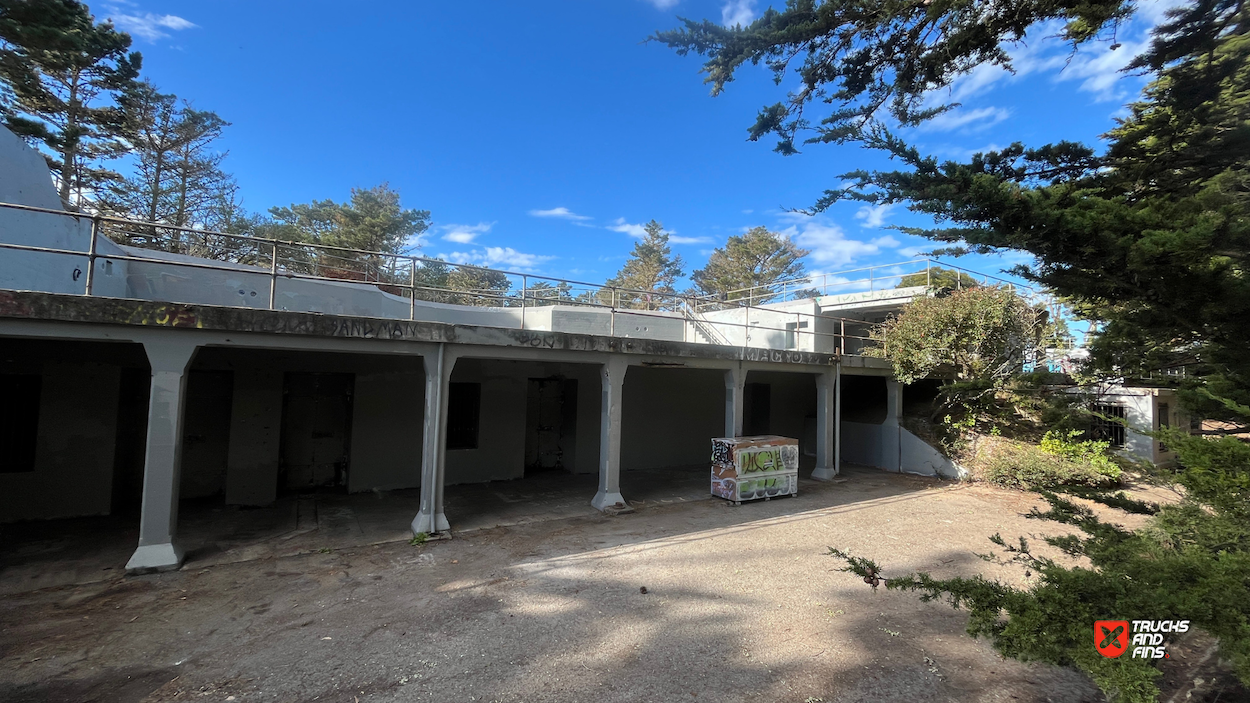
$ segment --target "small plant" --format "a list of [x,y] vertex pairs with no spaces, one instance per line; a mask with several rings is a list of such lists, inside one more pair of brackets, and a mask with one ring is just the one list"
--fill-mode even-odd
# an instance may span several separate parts
[[333,552],[333,549],[329,547],[323,547],[318,550],[318,552],[324,554],[328,554]]
[[415,534],[409,541],[410,546],[419,546],[425,544],[429,539],[429,534],[425,532],[421,532]]

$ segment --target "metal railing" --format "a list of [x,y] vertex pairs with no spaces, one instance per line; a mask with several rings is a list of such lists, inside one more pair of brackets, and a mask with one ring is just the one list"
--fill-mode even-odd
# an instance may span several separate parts
[[1030,294],[1039,294],[1034,287],[1001,277],[972,270],[934,258],[915,258],[907,261],[849,269],[728,291],[725,295],[726,300],[741,300],[750,305],[784,302],[812,297],[887,290],[902,287],[903,279],[912,278],[917,286],[932,287],[939,282],[938,276],[942,270],[955,272],[953,287],[961,288],[966,284],[965,277],[982,286],[999,285]]
[[[0,250],[33,252],[87,257],[82,295],[97,296],[97,261],[127,262],[161,266],[161,273],[188,269],[267,278],[267,305],[243,305],[278,310],[291,309],[280,303],[282,282],[321,281],[386,293],[407,306],[404,316],[379,310],[357,316],[417,320],[423,304],[441,304],[515,313],[515,324],[476,320],[465,324],[531,329],[541,308],[568,305],[607,313],[609,336],[658,337],[639,332],[640,320],[670,321],[681,325],[681,340],[737,346],[847,353],[859,352],[872,343],[870,335],[848,334],[847,329],[867,328],[863,321],[813,313],[774,310],[743,300],[642,290],[490,268],[417,256],[260,237],[0,202],[0,210],[40,213],[91,223],[86,250],[0,242]],[[123,297],[193,303],[202,301],[138,296],[129,292]],[[101,238],[120,246],[120,251],[99,251]],[[761,344],[772,332],[780,336],[783,345]],[[705,312],[727,312],[709,320]],[[0,241],[6,228],[14,225],[0,223]],[[333,298],[334,291],[314,291]],[[742,321],[731,318],[739,310]]]

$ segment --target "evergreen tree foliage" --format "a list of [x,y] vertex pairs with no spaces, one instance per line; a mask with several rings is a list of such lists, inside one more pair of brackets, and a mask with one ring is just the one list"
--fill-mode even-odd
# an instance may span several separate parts
[[946,366],[952,369],[956,378],[963,381],[1004,379],[1022,372],[1025,362],[1034,359],[1047,317],[1046,312],[1032,307],[1022,298],[1007,288],[978,286],[954,291],[942,297],[919,297],[907,305],[902,312],[872,330],[872,338],[877,344],[867,350],[867,354],[891,360],[897,378],[905,384],[928,377]]
[[119,139],[126,117],[117,101],[138,76],[141,63],[140,53],[130,52],[131,36],[115,30],[110,22],[97,24],[85,4],[71,0],[0,0],[0,80],[5,86],[0,112],[8,129],[40,147],[57,180],[60,198],[67,207],[76,207],[104,185],[120,178],[103,163],[126,152],[126,145]]
[[288,248],[284,250],[291,266],[329,276],[358,280],[385,281],[407,284],[406,275],[401,275],[394,258],[378,254],[397,254],[412,248],[429,226],[430,211],[403,208],[399,193],[384,183],[369,189],[353,188],[349,202],[337,203],[329,199],[270,209],[271,219],[257,229],[257,234],[266,238],[358,250],[354,252],[306,248]]
[[744,289],[762,286],[804,277],[805,269],[802,259],[811,252],[796,245],[785,236],[760,225],[741,235],[731,236],[723,247],[717,248],[710,257],[706,265],[691,275],[697,294],[730,300],[745,299],[749,296],[753,304],[768,302],[778,294],[768,288],[747,293]]
[[[840,142],[854,137],[883,110],[904,125],[917,124],[948,108],[926,106],[933,90],[949,86],[954,79],[980,65],[1012,66],[1003,44],[1022,40],[1031,26],[1051,19],[1065,22],[1063,36],[1075,43],[1087,42],[1132,13],[1132,0],[1017,0],[989,3],[978,0],[946,0],[939,2],[904,0],[788,0],[783,12],[770,8],[747,27],[725,27],[713,21],[682,19],[683,27],[654,34],[651,38],[676,50],[679,55],[694,53],[708,57],[703,67],[714,96],[722,92],[741,66],[764,63],[774,72],[777,84],[794,81],[789,72],[796,71],[802,85],[784,101],[763,108],[748,135],[752,141],[774,132],[779,138],[777,152],[795,154],[798,132],[810,127],[816,132],[809,142]],[[835,107],[814,123],[804,113],[829,102]]]
[[134,165],[130,176],[110,184],[101,194],[100,206],[103,211],[143,221],[187,227],[197,226],[212,229],[222,214],[223,199],[228,203],[236,188],[233,179],[221,169],[221,163],[227,154],[211,149],[228,123],[213,112],[196,110],[173,95],[160,93],[154,85],[144,80],[128,91],[119,99],[127,117],[122,136],[130,145]]
[[897,288],[918,287],[927,287],[939,290],[955,290],[976,287],[982,284],[974,278],[965,272],[933,265],[928,271],[907,274],[901,278]]
[[[675,303],[671,297],[676,294],[675,282],[684,275],[682,257],[672,254],[669,242],[669,235],[658,221],[653,219],[644,226],[644,238],[635,244],[628,260],[615,276],[606,281],[607,286],[628,289],[617,293],[617,306],[653,310],[672,308]],[[659,295],[648,295],[644,292],[653,292]],[[644,291],[637,293],[630,291]]]

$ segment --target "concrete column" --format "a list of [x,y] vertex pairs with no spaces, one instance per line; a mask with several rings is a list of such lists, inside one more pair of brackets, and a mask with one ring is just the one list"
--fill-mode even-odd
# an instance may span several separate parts
[[882,449],[881,467],[890,471],[901,471],[901,433],[899,421],[902,408],[902,384],[895,380],[886,381],[887,393],[887,413],[886,418],[881,427],[882,437],[881,445]]
[[726,370],[724,376],[726,392],[725,403],[725,437],[742,437],[744,412],[744,393],[746,376],[747,372],[740,367]]
[[234,373],[233,391],[226,477],[226,503],[232,505],[261,506],[269,505],[276,501],[279,467],[284,375],[280,370],[237,369]]
[[605,511],[611,508],[626,509],[627,505],[620,491],[621,419],[622,396],[624,379],[628,367],[625,358],[611,357],[601,368],[601,420],[599,488],[591,504],[598,510]]
[[423,357],[426,383],[421,482],[421,496],[419,513],[411,523],[412,532],[430,534],[449,530],[449,525],[443,509],[443,491],[445,476],[445,456],[449,381],[455,362],[454,355],[447,352],[445,344],[439,344],[436,355]]
[[842,417],[842,400],[841,363],[840,358],[835,365],[835,394],[834,441],[834,475],[840,474],[842,441],[841,433]]
[[152,369],[139,543],[138,547],[126,566],[127,573],[140,573],[178,569],[185,553],[174,543],[177,521],[186,379],[186,372],[197,347],[194,343],[175,339],[162,339],[158,341],[144,341],[144,347]]
[[839,469],[835,455],[836,451],[836,438],[837,402],[836,391],[838,382],[836,366],[819,374],[816,379],[817,395],[817,426],[816,430],[817,450],[816,466],[811,477],[818,480],[830,480],[837,475]]

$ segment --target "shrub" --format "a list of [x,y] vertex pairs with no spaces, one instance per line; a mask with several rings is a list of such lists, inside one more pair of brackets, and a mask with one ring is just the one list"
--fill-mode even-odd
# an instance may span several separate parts
[[1079,430],[1073,430],[1066,433],[1052,431],[1047,432],[1041,441],[1040,448],[1047,453],[1081,464],[1087,464],[1095,471],[1116,483],[1121,479],[1122,470],[1113,460],[1109,452],[1109,441],[1078,440],[1083,433]]
[[1049,490],[1064,486],[1081,486],[1104,487],[1118,480],[1118,468],[1111,466],[1117,473],[1114,477],[1100,471],[1088,462],[1074,460],[1063,455],[1050,452],[1039,446],[1018,442],[1002,442],[997,445],[985,463],[984,478],[994,484],[1015,489]]

